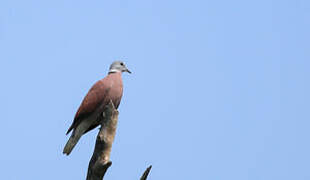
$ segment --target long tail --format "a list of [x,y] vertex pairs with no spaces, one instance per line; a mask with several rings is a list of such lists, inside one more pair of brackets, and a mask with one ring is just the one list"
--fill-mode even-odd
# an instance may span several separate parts
[[89,127],[91,123],[88,122],[90,121],[85,120],[81,122],[73,131],[63,151],[63,153],[69,155],[76,144],[80,139],[81,137]]
[[90,127],[93,123],[93,121],[89,121],[88,119],[84,119],[75,129],[73,129],[72,135],[70,137],[64,148],[63,153],[67,155],[69,155],[81,137]]
[[69,155],[79,140],[83,134],[84,133],[78,133],[74,131],[73,132],[65,146],[63,152],[64,154]]

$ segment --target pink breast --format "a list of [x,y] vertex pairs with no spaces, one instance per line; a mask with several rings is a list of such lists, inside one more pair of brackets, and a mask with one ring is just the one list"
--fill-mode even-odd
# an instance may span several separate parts
[[108,95],[109,99],[111,99],[116,107],[117,109],[119,105],[122,97],[123,91],[123,85],[122,80],[121,73],[117,72],[118,73],[113,73],[109,74],[110,78],[109,78],[111,85]]

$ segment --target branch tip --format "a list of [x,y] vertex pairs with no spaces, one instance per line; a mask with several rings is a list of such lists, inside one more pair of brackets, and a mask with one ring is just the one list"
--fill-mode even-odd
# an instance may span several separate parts
[[152,167],[152,165],[150,165],[145,171],[141,177],[140,180],[146,180],[150,171]]

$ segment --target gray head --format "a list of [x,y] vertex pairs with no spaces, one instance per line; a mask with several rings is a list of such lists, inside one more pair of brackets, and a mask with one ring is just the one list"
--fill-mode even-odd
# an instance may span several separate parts
[[126,72],[131,73],[131,71],[129,71],[124,63],[125,62],[119,61],[114,61],[111,65],[109,71],[109,73],[120,72]]

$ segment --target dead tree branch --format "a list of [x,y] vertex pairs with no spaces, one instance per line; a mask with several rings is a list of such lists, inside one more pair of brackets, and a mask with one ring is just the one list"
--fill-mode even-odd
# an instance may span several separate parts
[[146,180],[150,171],[152,167],[153,166],[149,166],[145,171],[141,177],[140,180]]
[[[110,101],[105,110],[105,118],[101,118],[101,127],[96,139],[96,142],[94,152],[91,159],[89,163],[87,176],[86,180],[103,180],[103,178],[107,170],[112,164],[110,160],[110,156],[112,145],[116,132],[118,117],[119,112],[116,110],[112,102],[113,101]],[[146,170],[140,179],[141,180],[146,180],[151,168],[151,166],[146,169]]]

